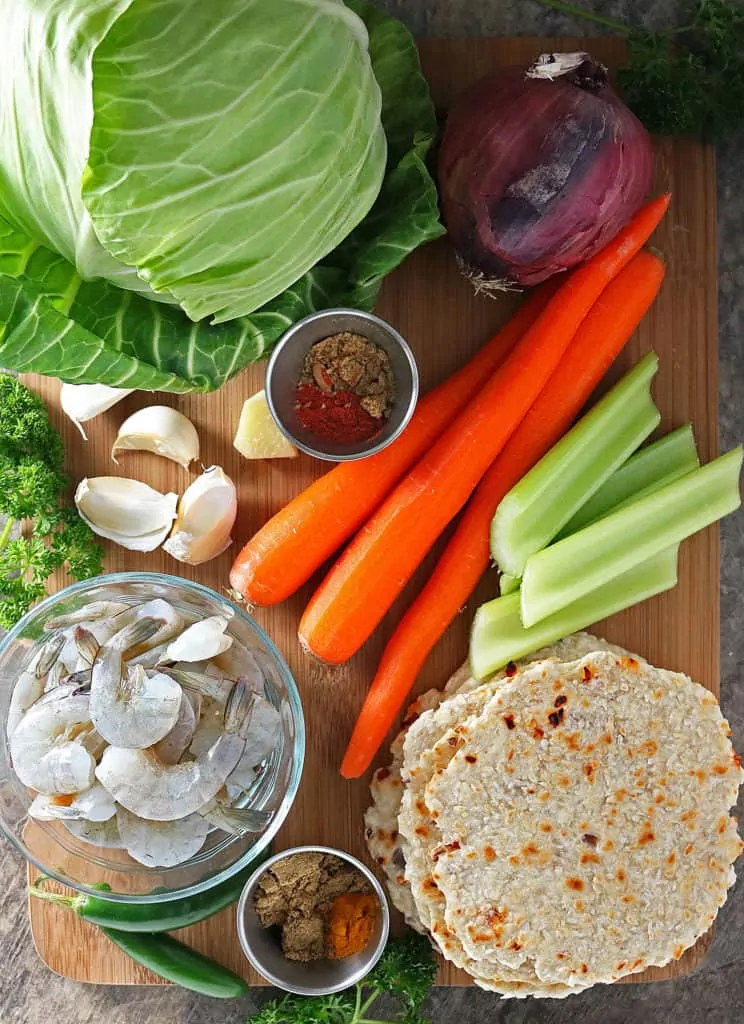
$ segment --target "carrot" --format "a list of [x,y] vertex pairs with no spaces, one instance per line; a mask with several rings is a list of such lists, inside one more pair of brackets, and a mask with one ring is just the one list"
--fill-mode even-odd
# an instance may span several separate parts
[[605,289],[571,342],[559,366],[519,426],[483,478],[426,585],[397,626],[384,651],[343,760],[341,774],[347,778],[358,778],[369,766],[405,700],[426,657],[469,598],[490,560],[488,527],[501,499],[563,435],[638,325],[659,291],[664,275],[664,263],[648,251],[641,251]]
[[274,604],[291,595],[361,526],[403,475],[430,446],[446,425],[485,382],[544,308],[558,286],[551,280],[531,295],[510,320],[466,365],[422,398],[411,421],[401,437],[379,454],[357,462],[342,463],[310,485],[272,518],[248,541],[234,562],[230,577],[231,586],[251,604],[265,606]]
[[441,532],[467,501],[477,483],[521,421],[559,363],[570,341],[601,292],[643,245],[667,208],[670,197],[661,197],[644,206],[616,238],[568,278],[489,381],[374,514],[344,552],[312,598],[299,624],[299,638],[304,649],[326,663],[339,664],[351,657],[369,637]]

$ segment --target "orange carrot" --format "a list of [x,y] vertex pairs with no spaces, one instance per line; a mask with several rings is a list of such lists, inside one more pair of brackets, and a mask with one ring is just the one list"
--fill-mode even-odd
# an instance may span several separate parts
[[391,493],[343,553],[312,598],[299,624],[299,637],[303,648],[328,664],[339,664],[351,657],[369,637],[441,532],[467,501],[482,476],[521,421],[556,368],[577,329],[605,287],[642,247],[668,207],[667,195],[644,206],[610,244],[572,273],[488,382],[402,482]]
[[265,606],[277,603],[293,593],[361,526],[403,475],[431,445],[445,427],[497,368],[525,331],[536,319],[557,289],[555,281],[549,281],[530,296],[510,320],[466,365],[421,399],[410,423],[402,435],[385,450],[365,460],[342,463],[310,485],[272,518],[248,541],[236,559],[230,575],[231,586],[251,604]]
[[427,656],[468,599],[489,563],[489,526],[500,500],[565,433],[656,297],[664,276],[664,263],[648,251],[641,251],[605,289],[571,342],[559,366],[520,425],[483,478],[426,585],[398,625],[388,643],[358,719],[340,770],[345,778],[359,777],[368,767],[396,717]]

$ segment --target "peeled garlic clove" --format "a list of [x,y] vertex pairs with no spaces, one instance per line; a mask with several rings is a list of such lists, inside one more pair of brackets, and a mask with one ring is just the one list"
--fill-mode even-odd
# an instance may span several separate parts
[[232,638],[224,633],[230,621],[226,616],[216,615],[202,620],[194,624],[187,629],[169,645],[166,655],[167,660],[172,661],[194,662],[212,658],[229,649],[233,642]]
[[164,495],[145,484],[133,479],[112,477],[83,478],[77,489],[74,500],[80,516],[96,534],[131,550],[142,551],[151,551],[160,546],[167,536],[176,515],[178,496],[173,493]]
[[198,565],[211,559],[222,553],[232,542],[230,534],[237,515],[237,497],[235,485],[219,466],[208,469],[190,485],[180,500],[177,518],[170,536],[163,546],[176,560],[193,565]]
[[77,385],[63,383],[60,392],[60,404],[62,409],[77,427],[83,437],[87,442],[87,435],[83,427],[82,423],[94,418],[112,407],[136,389],[121,389],[99,384],[89,384]]
[[199,457],[200,446],[197,431],[189,419],[177,410],[164,406],[150,406],[133,413],[121,426],[112,450],[112,457],[115,462],[117,453],[123,451],[145,450],[171,459],[187,469],[190,463]]

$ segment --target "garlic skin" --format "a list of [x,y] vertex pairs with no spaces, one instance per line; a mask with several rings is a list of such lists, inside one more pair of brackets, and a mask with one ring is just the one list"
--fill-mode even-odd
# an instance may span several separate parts
[[133,479],[114,477],[83,478],[76,491],[74,501],[80,516],[95,533],[130,550],[148,552],[157,549],[169,534],[175,516],[179,497],[173,493],[164,495],[145,484]]
[[60,392],[60,404],[63,411],[70,418],[87,442],[88,438],[82,424],[105,412],[131,393],[137,389],[121,389],[99,384],[91,384],[75,385],[63,382]]
[[191,421],[179,411],[166,406],[148,406],[134,413],[126,419],[120,428],[111,453],[113,461],[118,463],[117,454],[122,451],[148,451],[172,460],[187,470],[191,462],[199,458],[200,444],[197,432]]
[[199,565],[217,556],[226,550],[232,542],[231,533],[237,514],[237,495],[234,483],[220,467],[214,466],[208,469],[190,485],[179,502],[177,518],[170,536],[162,547],[178,561],[193,565]]

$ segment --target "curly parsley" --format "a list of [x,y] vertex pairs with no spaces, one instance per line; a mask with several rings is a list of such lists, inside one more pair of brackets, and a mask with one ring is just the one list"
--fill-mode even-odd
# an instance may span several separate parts
[[[411,934],[390,942],[374,970],[353,988],[336,995],[316,997],[289,996],[269,1002],[256,1014],[249,1019],[250,1024],[429,1024],[421,1012],[423,1003],[431,988],[436,970],[436,965],[429,941],[421,935]],[[393,1019],[383,1021],[369,1016],[373,1005],[382,995],[391,996],[399,1003],[399,1011]]]
[[692,135],[708,141],[721,140],[744,124],[744,7],[728,0],[697,0],[692,4],[688,20],[682,26],[664,31],[646,31],[598,14],[584,7],[557,0],[536,0],[542,5],[604,26],[625,35],[628,46],[628,64],[617,73],[618,84],[628,105],[651,131],[668,135]]
[[[45,596],[47,580],[52,573],[65,566],[71,578],[80,580],[94,576],[102,571],[102,551],[92,532],[73,508],[64,506],[62,500],[67,481],[63,471],[64,450],[61,437],[50,422],[44,402],[11,375],[0,373],[0,516],[6,520],[0,532],[0,627],[8,629],[20,619],[34,602]],[[29,523],[22,536],[14,536],[14,525],[23,521]]]

